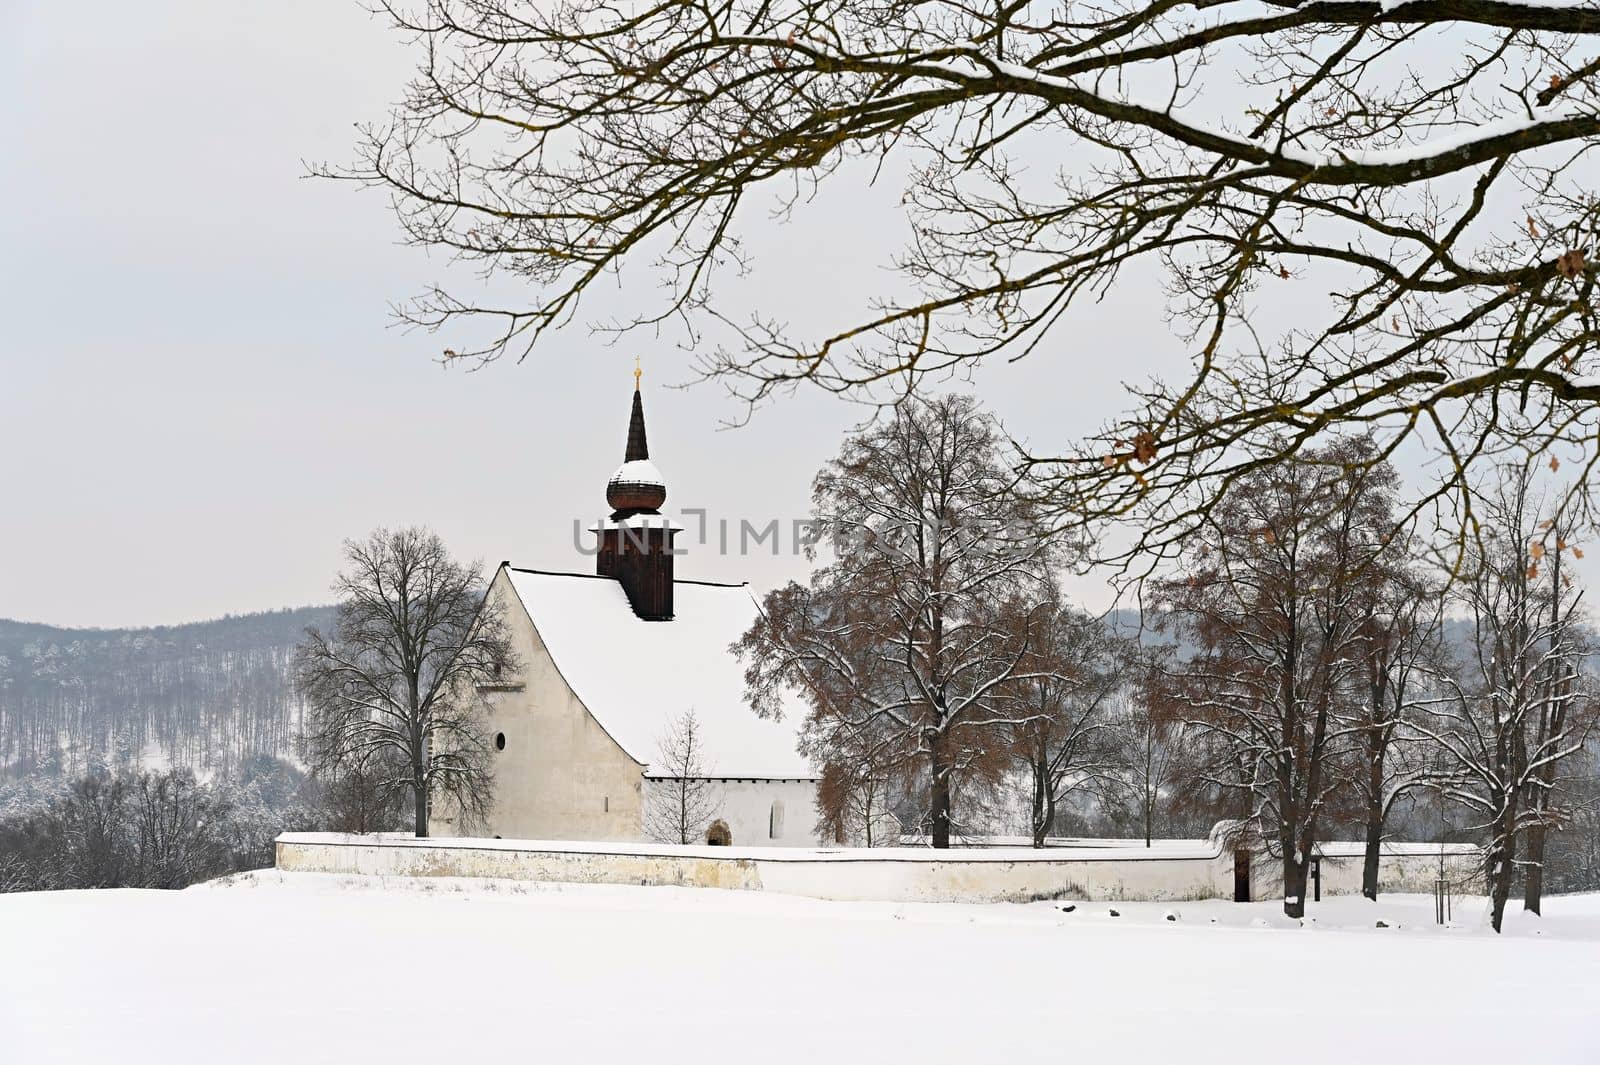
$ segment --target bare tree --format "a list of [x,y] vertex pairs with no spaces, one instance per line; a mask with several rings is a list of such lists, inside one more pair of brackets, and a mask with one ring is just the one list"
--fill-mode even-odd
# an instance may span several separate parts
[[130,802],[127,778],[99,770],[71,784],[56,811],[49,831],[61,841],[48,861],[57,867],[52,875],[57,885],[72,888],[121,887],[132,883],[137,862],[125,828]]
[[1555,892],[1600,891],[1600,752],[1591,740],[1584,755],[1574,757],[1568,766],[1568,778],[1563,784],[1566,812],[1560,828],[1550,837],[1547,866],[1551,876],[1545,881]]
[[643,821],[645,834],[659,843],[682,844],[705,841],[707,829],[720,811],[723,800],[722,788],[709,776],[713,768],[707,764],[702,733],[694,710],[690,708],[672,720],[658,742],[659,763],[652,763],[647,774],[648,788]]
[[1172,800],[1171,790],[1183,779],[1187,764],[1184,756],[1185,730],[1180,707],[1171,704],[1163,696],[1166,687],[1157,675],[1157,666],[1152,662],[1137,674],[1112,723],[1121,779],[1120,791],[1134,807],[1146,846],[1151,846],[1162,805]]
[[279,832],[307,827],[305,808],[298,805],[300,775],[288,767],[275,786],[257,773],[249,780],[198,781],[191,770],[116,772],[100,769],[37,802],[30,802],[0,818],[0,892],[122,887],[175,889],[231,872],[270,864],[270,842]]
[[1112,719],[1121,693],[1128,683],[1134,649],[1130,641],[1110,631],[1104,621],[1065,604],[1052,581],[1040,603],[1013,603],[1008,613],[1017,643],[1025,648],[1020,676],[1006,688],[1006,697],[1014,702],[1014,722],[1008,729],[1012,754],[1024,769],[1028,790],[1030,831],[1034,848],[1043,847],[1054,825],[1057,805],[1075,790],[1105,791],[1119,766]]
[[1171,618],[1198,642],[1201,652],[1181,665],[1188,721],[1215,737],[1222,760],[1209,772],[1212,784],[1248,796],[1263,837],[1277,847],[1283,868],[1285,914],[1303,917],[1308,873],[1332,802],[1344,779],[1341,752],[1348,693],[1356,674],[1362,619],[1358,605],[1367,598],[1387,541],[1395,477],[1389,466],[1367,462],[1372,443],[1354,438],[1297,462],[1254,472],[1240,495],[1212,512],[1202,533],[1186,549],[1187,577],[1163,582],[1159,595]]
[[1421,705],[1435,694],[1430,668],[1441,654],[1443,587],[1427,583],[1419,569],[1412,541],[1407,537],[1391,544],[1385,555],[1372,561],[1373,580],[1365,585],[1365,597],[1354,604],[1359,616],[1355,650],[1360,660],[1344,725],[1351,733],[1349,780],[1358,804],[1365,842],[1362,894],[1377,899],[1381,851],[1387,825],[1396,806],[1428,785],[1429,768],[1414,731],[1407,727]]
[[328,830],[361,834],[400,830],[407,826],[408,814],[402,791],[391,786],[391,782],[404,774],[393,751],[372,751],[364,758],[351,757],[340,763],[322,764],[315,774],[321,786],[321,803]]
[[950,396],[905,402],[890,419],[850,438],[814,481],[814,521],[836,559],[814,570],[808,586],[791,584],[768,595],[762,615],[740,641],[752,705],[760,713],[777,713],[779,692],[793,684],[811,705],[810,733],[819,738],[853,733],[847,749],[880,750],[879,761],[920,764],[928,791],[924,822],[936,848],[949,846],[957,787],[1002,774],[1008,760],[1003,732],[1028,715],[1007,698],[1008,686],[1027,678],[1026,645],[999,623],[1002,603],[1041,583],[1051,549],[1031,523],[1028,509],[1008,492],[1010,473],[1000,458],[1000,429],[969,397]]
[[[911,0],[666,1],[629,8],[598,0],[545,5],[496,0],[387,0],[395,26],[416,41],[422,68],[388,121],[365,127],[354,166],[318,170],[385,191],[408,237],[532,284],[533,300],[509,306],[433,289],[404,313],[407,320],[433,329],[478,320],[447,358],[520,357],[575,313],[591,284],[620,270],[657,272],[663,295],[620,326],[684,322],[706,368],[753,402],[801,381],[842,393],[904,385],[978,360],[1065,349],[1077,308],[1119,283],[1164,291],[1193,370],[1137,388],[1131,408],[1078,448],[1035,456],[1042,492],[1063,524],[1125,518],[1137,533],[1127,554],[1176,548],[1251,470],[1356,430],[1380,437],[1375,459],[1415,436],[1449,457],[1431,494],[1448,495],[1470,528],[1469,470],[1511,448],[1538,451],[1600,432],[1595,240],[1600,211],[1587,178],[1600,140],[1600,12],[1593,5],[1486,0],[1387,2],[1098,0],[1086,6]],[[908,284],[842,320],[817,322],[828,310],[733,312],[722,295],[724,276],[750,267],[742,222],[778,201],[795,209],[819,183],[903,173],[910,244],[898,263]],[[1600,453],[1590,447],[1572,487],[1581,493]]]
[[[1586,741],[1600,718],[1600,695],[1590,663],[1596,650],[1590,635],[1579,628],[1583,619],[1577,616],[1570,628],[1550,633],[1549,651],[1570,657],[1564,664],[1551,666],[1534,731],[1533,752],[1549,751],[1552,741],[1569,734]],[[1548,835],[1569,821],[1569,804],[1562,801],[1562,791],[1572,785],[1563,777],[1572,756],[1547,758],[1535,766],[1525,791],[1528,820],[1526,855],[1521,863],[1525,910],[1540,914],[1545,882]],[[1568,555],[1582,550],[1569,540],[1573,530],[1558,511],[1555,517],[1541,524],[1529,547],[1534,571],[1544,559],[1548,596],[1557,604],[1567,599],[1569,614],[1577,615],[1579,606],[1573,578],[1564,568]]]
[[308,705],[304,744],[314,768],[334,766],[344,773],[382,772],[378,785],[385,794],[408,794],[412,801],[417,836],[427,836],[430,799],[446,796],[467,820],[482,816],[490,799],[492,780],[476,688],[515,663],[499,605],[487,597],[476,567],[454,562],[438,535],[421,528],[376,531],[364,540],[345,542],[346,569],[333,584],[340,601],[331,634],[312,627],[297,653],[297,678]]
[[1589,722],[1577,710],[1582,693],[1576,682],[1585,653],[1577,634],[1580,595],[1574,584],[1556,572],[1555,559],[1571,546],[1545,547],[1532,475],[1526,466],[1505,469],[1482,504],[1487,516],[1482,552],[1474,556],[1471,575],[1453,584],[1452,596],[1472,620],[1472,635],[1463,661],[1441,679],[1447,689],[1413,726],[1433,742],[1438,763],[1433,782],[1447,798],[1473,812],[1485,837],[1485,868],[1491,902],[1490,919],[1497,933],[1520,866],[1519,849],[1534,827],[1549,827],[1553,807],[1549,795],[1557,765],[1581,752]]
[[228,868],[230,856],[226,841],[217,828],[233,815],[231,809],[219,794],[198,784],[191,771],[183,770],[170,773],[140,773],[129,790],[130,832],[133,842],[137,886],[164,889],[180,888]]

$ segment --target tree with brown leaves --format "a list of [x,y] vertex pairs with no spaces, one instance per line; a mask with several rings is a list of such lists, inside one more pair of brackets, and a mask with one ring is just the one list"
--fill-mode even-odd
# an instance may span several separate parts
[[1033,715],[1010,699],[1008,687],[1030,676],[1027,644],[998,623],[1003,604],[1042,584],[1052,550],[1009,489],[1010,472],[1001,458],[999,426],[966,396],[904,402],[892,417],[850,438],[814,481],[814,521],[835,560],[814,570],[806,586],[793,583],[766,596],[761,616],[740,642],[752,704],[758,712],[774,712],[781,688],[793,685],[811,705],[806,732],[823,764],[845,755],[868,764],[916,764],[925,791],[923,827],[936,847],[949,847],[952,830],[961,824],[955,800],[962,787],[998,779],[1009,763],[1004,731]]
[[1209,774],[1210,784],[1249,799],[1249,813],[1282,862],[1285,914],[1304,916],[1308,871],[1329,820],[1329,808],[1345,782],[1342,759],[1353,683],[1358,679],[1363,629],[1361,604],[1370,599],[1387,543],[1395,475],[1387,465],[1370,463],[1372,442],[1355,438],[1295,462],[1256,471],[1242,493],[1212,511],[1203,530],[1186,548],[1187,575],[1161,583],[1158,600],[1166,622],[1192,638],[1200,652],[1179,664],[1183,684],[1176,689],[1192,728],[1210,735],[1220,756]]
[[1058,804],[1077,791],[1105,794],[1112,789],[1122,767],[1116,736],[1115,716],[1126,692],[1137,647],[1131,641],[1113,632],[1103,620],[1066,604],[1052,581],[1041,598],[1011,604],[1005,615],[1018,645],[1026,648],[1019,677],[1005,689],[1014,706],[1015,723],[1008,728],[1010,744],[1027,797],[1032,846],[1042,848],[1054,827]]

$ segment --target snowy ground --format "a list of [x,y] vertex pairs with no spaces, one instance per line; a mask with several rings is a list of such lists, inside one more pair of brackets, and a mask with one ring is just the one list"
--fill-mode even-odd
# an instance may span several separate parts
[[1600,895],[1550,899],[1544,920],[1522,919],[1498,939],[1481,926],[1482,899],[1458,903],[1456,928],[1433,927],[1431,898],[1337,899],[1315,904],[1304,927],[1275,916],[1275,904],[1102,904],[953,905],[825,902],[751,893],[486,881],[386,880],[265,872],[175,893],[124,891],[0,896],[0,1061],[11,1062],[615,1062],[1000,1063],[1025,1062],[1413,1062],[1600,1061]]

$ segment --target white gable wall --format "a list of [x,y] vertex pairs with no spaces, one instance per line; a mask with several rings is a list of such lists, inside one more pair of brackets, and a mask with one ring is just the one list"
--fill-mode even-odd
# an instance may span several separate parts
[[[520,665],[501,690],[484,691],[485,727],[490,738],[501,732],[506,738],[505,748],[494,753],[494,801],[486,826],[462,826],[446,803],[436,803],[429,830],[435,836],[481,835],[512,839],[643,842],[643,806],[649,782],[643,779],[644,766],[628,754],[587,708],[559,668],[506,568],[501,568],[488,591],[500,604]],[[719,781],[721,804],[718,816],[727,823],[735,846],[817,846],[814,780],[742,780]],[[628,670],[629,645],[626,638],[605,649],[617,658],[617,669]],[[740,704],[731,724],[743,726],[745,714],[760,728],[776,728]],[[775,839],[769,834],[773,803],[783,804],[782,833]],[[709,713],[703,727],[718,728],[720,714]],[[731,656],[719,632],[714,652]],[[669,714],[660,712],[663,729]]]
[[[522,682],[521,690],[486,692],[486,726],[491,737],[498,732],[506,735],[506,749],[494,753],[494,804],[486,827],[471,834],[518,838],[633,842],[640,840],[642,766],[626,754],[589,714],[556,667],[502,567],[492,582],[489,594],[500,601],[519,661],[517,676],[505,679]],[[464,835],[447,810],[441,810],[429,827],[437,835]]]

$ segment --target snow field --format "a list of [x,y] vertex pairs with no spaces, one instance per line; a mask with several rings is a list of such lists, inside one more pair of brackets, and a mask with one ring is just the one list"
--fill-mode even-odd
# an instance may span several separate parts
[[1456,927],[1434,928],[1430,896],[1314,902],[1304,927],[1283,918],[1276,904],[1042,902],[1018,905],[836,903],[754,893],[516,882],[382,879],[262,871],[179,892],[76,892],[0,896],[0,1058],[7,1062],[369,1062],[537,1060],[564,1062],[1234,1062],[1292,1044],[1298,1062],[1590,1060],[1600,1042],[1600,895],[1551,898],[1546,919],[1518,918],[1502,938],[1481,926],[1482,899],[1458,899]]

